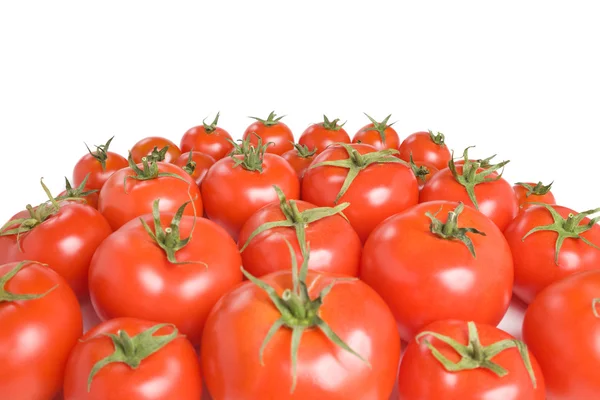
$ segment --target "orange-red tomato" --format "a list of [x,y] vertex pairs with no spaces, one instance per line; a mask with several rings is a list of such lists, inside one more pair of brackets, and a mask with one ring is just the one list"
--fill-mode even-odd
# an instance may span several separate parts
[[520,210],[524,210],[532,206],[530,203],[537,202],[551,205],[556,204],[556,200],[551,190],[552,182],[548,185],[543,185],[541,181],[537,183],[528,182],[518,183],[512,187],[516,195]]
[[120,155],[108,150],[114,137],[108,140],[106,144],[97,146],[95,151],[91,151],[88,146],[89,153],[83,156],[75,165],[73,171],[73,186],[79,186],[88,177],[86,188],[100,190],[108,178],[115,172],[122,168],[127,167],[128,163],[127,159]]
[[320,123],[311,124],[301,135],[298,141],[300,145],[305,146],[309,149],[315,149],[317,154],[319,154],[332,144],[339,143],[351,143],[349,135],[343,128],[343,124],[339,125],[339,119],[329,120],[324,114],[324,121]]
[[180,147],[182,152],[187,153],[192,150],[206,154],[212,157],[216,161],[228,155],[234,148],[231,135],[225,130],[217,126],[220,113],[217,114],[214,121],[209,125],[203,121],[202,125],[196,126],[189,129],[182,137]]
[[[135,163],[142,163],[142,157],[155,156],[156,161],[163,161],[167,163],[172,163],[181,156],[181,151],[175,143],[168,139],[161,137],[147,137],[137,142],[131,149],[131,155]],[[164,149],[168,146],[166,152]]]
[[314,159],[316,153],[315,149],[310,150],[308,147],[300,145],[294,145],[294,149],[285,152],[282,156],[292,167],[295,170],[298,177],[301,181],[306,170]]
[[389,119],[392,115],[388,115],[383,121],[379,122],[367,115],[371,123],[364,126],[355,134],[352,140],[352,143],[360,143],[373,146],[376,150],[393,149],[398,149],[400,142],[398,134],[391,126],[393,124],[388,124]]
[[266,120],[253,117],[256,121],[247,127],[243,135],[243,140],[250,139],[251,144],[256,146],[258,142],[258,138],[259,136],[264,144],[271,143],[267,148],[267,152],[279,155],[293,149],[294,138],[291,130],[286,124],[280,121],[283,117],[275,118],[276,114],[272,111]]
[[99,190],[91,189],[86,186],[88,177],[86,177],[82,183],[77,187],[73,187],[66,176],[65,179],[65,190],[59,194],[56,198],[57,200],[70,199],[76,200],[77,199],[90,206],[97,209],[98,198],[98,194]]
[[215,163],[215,159],[211,156],[200,152],[192,151],[190,160],[190,153],[184,153],[176,160],[173,163],[186,171],[195,181],[198,186],[200,186],[209,169]]
[[409,135],[402,143],[399,148],[400,153],[399,157],[407,162],[409,162],[411,156],[416,163],[424,162],[433,165],[438,171],[448,167],[448,163],[451,158],[451,153],[445,143],[445,136],[441,133],[433,134],[433,131],[421,131]]

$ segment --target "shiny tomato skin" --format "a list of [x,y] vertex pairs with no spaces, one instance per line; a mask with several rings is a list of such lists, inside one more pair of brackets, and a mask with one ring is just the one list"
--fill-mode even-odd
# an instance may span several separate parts
[[[84,203],[96,209],[98,208],[98,192],[95,192],[80,198],[86,201]],[[67,191],[66,190],[62,192],[56,197],[58,197],[66,195]],[[88,187],[84,188],[84,192],[85,191],[93,190]]]
[[[566,238],[559,253],[558,266],[555,262],[555,245],[557,237],[557,232],[542,231],[533,233],[523,241],[523,237],[534,227],[552,224],[554,221],[549,211],[541,206],[533,206],[520,213],[504,232],[506,238],[511,248],[514,262],[515,276],[514,293],[526,303],[531,302],[539,292],[553,282],[559,281],[577,272],[594,269],[600,269],[600,250],[586,244],[581,239]],[[600,225],[596,224],[592,229],[580,235],[600,247]],[[574,210],[561,206],[552,206],[563,218],[567,218],[569,214],[577,214]],[[585,225],[591,220],[586,217],[579,225]]]
[[[449,399],[472,400],[545,400],[545,383],[541,369],[530,350],[529,355],[536,380],[535,388],[518,350],[513,348],[502,351],[491,359],[509,372],[505,377],[499,377],[489,370],[481,368],[456,372],[448,372],[432,354],[424,341],[427,340],[446,357],[453,362],[458,362],[461,357],[453,348],[432,336],[428,335],[421,338],[418,344],[414,338],[408,345],[401,363],[398,382],[399,392],[399,400],[426,400]],[[466,322],[454,320],[442,320],[431,323],[419,331],[432,331],[451,338],[464,345],[468,345],[468,331]],[[491,325],[483,324],[476,324],[481,344],[485,346],[504,340],[514,340],[511,335]]]
[[233,150],[232,137],[227,131],[219,127],[215,127],[214,132],[207,132],[203,125],[190,128],[184,135],[181,140],[180,147],[182,153],[187,153],[191,150],[203,153],[213,157],[217,161],[226,156]]
[[[372,164],[360,172],[344,195],[339,199],[338,204],[349,202],[350,206],[343,211],[364,244],[370,233],[381,221],[418,203],[418,183],[411,169],[401,164],[391,163],[385,164]],[[322,166],[315,168],[309,168],[305,173],[302,184],[302,199],[318,206],[332,207],[347,175],[349,170],[341,167]],[[342,160],[348,158],[348,152],[340,146],[333,146],[323,152],[313,160],[313,164],[329,160]],[[373,146],[362,144],[352,144],[351,146],[362,154],[370,153],[376,151]]]
[[[600,369],[600,351],[597,340],[600,336],[600,319],[594,315],[593,301],[599,297],[600,289],[600,271],[595,270],[578,273],[552,284],[539,293],[526,311],[523,323],[523,338],[540,363],[546,382],[549,400],[596,399],[600,390],[600,381],[597,374]],[[595,311],[600,313],[600,307],[596,304]]]
[[294,138],[291,130],[285,123],[279,122],[274,125],[268,126],[259,121],[256,121],[247,127],[243,135],[243,139],[246,140],[249,136],[251,144],[256,146],[258,142],[257,138],[253,133],[262,138],[263,145],[271,142],[267,149],[267,152],[272,154],[281,155],[288,151],[293,149]]
[[289,199],[299,199],[300,184],[296,173],[286,160],[278,155],[266,153],[263,159],[263,171],[249,171],[240,166],[234,168],[234,158],[240,158],[240,155],[225,158],[216,162],[207,174],[202,184],[202,191],[205,208],[208,218],[225,228],[236,242],[243,225],[255,211],[272,202],[278,202],[278,197],[272,185],[277,185]]
[[[510,184],[502,178],[496,181],[483,183],[476,185],[474,191],[481,212],[487,216],[503,231],[516,216],[518,212],[518,205],[516,196]],[[424,203],[430,201],[443,200],[461,202],[470,207],[475,207],[467,193],[466,188],[456,181],[449,168],[445,168],[433,176],[430,181],[426,183],[420,193],[419,202]],[[457,165],[456,170],[460,175],[462,172],[463,165]],[[497,173],[493,173],[488,177],[496,177]]]
[[[551,191],[543,195],[538,195],[532,194],[528,196],[527,195],[528,190],[524,187],[520,185],[514,185],[513,188],[516,196],[520,211],[522,211],[532,206],[532,205],[528,203],[536,202],[543,203],[547,204],[552,205],[556,204],[556,199]],[[534,187],[536,186],[536,183],[529,182],[528,184]]]
[[310,149],[316,149],[317,154],[319,154],[332,144],[339,143],[352,143],[348,134],[342,127],[338,130],[329,130],[324,127],[322,123],[317,123],[309,126],[301,135],[298,141],[299,145],[305,145]]
[[[0,394],[3,399],[18,400],[43,400],[52,399],[61,390],[65,368],[70,351],[84,331],[81,312],[77,298],[64,279],[48,267],[35,263],[28,263],[13,277],[6,283],[5,290],[17,294],[42,294],[56,287],[44,297],[33,300],[9,302],[0,302],[0,379]],[[17,262],[0,265],[0,276],[4,276],[16,266]]]
[[[320,330],[312,328],[305,331],[300,342],[297,363],[297,384],[294,393],[290,394],[292,382],[290,353],[291,330],[282,326],[264,350],[264,365],[260,365],[259,350],[267,332],[280,315],[265,292],[250,282],[244,283],[219,300],[210,315],[206,325],[201,350],[201,361],[207,387],[214,399],[224,400],[277,399],[359,399],[388,400],[394,386],[401,349],[401,345],[393,318],[387,306],[373,290],[359,280],[349,281],[338,281],[323,302],[319,314],[340,337],[346,343],[370,362],[372,369],[358,358],[330,342]],[[281,295],[284,289],[293,287],[291,273],[287,271],[279,271],[262,278]],[[309,271],[307,281],[311,298],[315,298],[318,294],[335,276]]]
[[[210,310],[220,297],[242,280],[241,266],[242,262],[237,246],[225,230],[213,222],[203,218],[197,218],[191,240],[188,245],[176,252],[176,260],[203,262],[207,264],[188,264],[174,265],[169,262],[164,251],[150,237],[139,220],[135,219],[126,224],[104,241],[95,254],[90,266],[90,296],[95,310],[102,321],[124,316],[175,324],[184,335],[195,345],[199,344],[204,323]],[[194,216],[183,216],[180,226],[181,239],[189,237],[194,225]],[[164,229],[170,225],[174,213],[163,213],[160,218]],[[154,223],[151,214],[141,217],[154,233]]]
[[[135,172],[130,167],[119,170],[107,181],[100,193],[98,209],[108,221],[114,231],[132,219],[151,212],[154,200],[160,199],[159,207],[161,212],[176,212],[181,205],[190,200],[194,203],[196,210],[196,215],[203,216],[203,204],[200,191],[194,180],[181,168],[169,163],[157,162],[160,173],[169,173],[179,175],[183,180],[170,176],[163,176],[148,180],[137,180],[128,178],[124,185],[124,179],[128,176],[136,176]],[[195,215],[191,203],[185,209],[184,215]],[[138,164],[139,169],[144,167]]]
[[303,157],[299,155],[296,149],[293,149],[282,154],[282,158],[284,158],[296,172],[297,175],[300,180],[301,181],[306,170],[314,159],[316,156]]
[[[194,151],[192,154],[192,159],[196,164],[193,174],[191,176],[195,181],[199,187],[211,166],[215,163],[215,159],[210,155],[199,152]],[[189,158],[189,152],[183,154],[177,159],[173,163],[178,166],[182,168],[188,164]]]
[[[96,249],[104,239],[112,233],[112,229],[107,221],[99,211],[88,205],[81,203],[68,201],[62,203],[58,212],[28,232],[20,235],[18,244],[16,235],[0,236],[0,264],[15,261],[33,260],[47,264],[67,281],[79,298],[87,296],[87,281],[89,264]],[[11,219],[29,217],[29,212],[21,211]]]
[[391,127],[387,127],[384,131],[386,139],[384,144],[378,131],[369,129],[374,128],[372,123],[364,126],[356,133],[352,140],[352,143],[359,143],[373,146],[376,150],[393,149],[398,149],[400,142],[398,133]]
[[473,241],[476,257],[472,256],[465,244],[457,240],[446,240],[430,232],[431,221],[424,213],[437,214],[437,218],[446,223],[448,213],[457,207],[458,203],[442,201],[419,204],[419,205],[387,219],[372,232],[364,246],[359,277],[377,291],[387,303],[396,317],[401,337],[405,340],[411,340],[422,327],[437,320],[446,319],[471,320],[496,326],[502,319],[510,305],[513,283],[513,263],[509,246],[499,230],[485,215],[466,206],[458,218],[458,227],[472,227],[484,232],[486,236],[466,234]]
[[[184,336],[180,336],[141,362],[138,368],[134,369],[123,363],[111,363],[100,370],[93,378],[89,393],[87,389],[87,381],[91,370],[96,363],[114,352],[114,344],[106,334],[115,334],[122,329],[132,337],[156,325],[158,323],[131,318],[118,318],[102,323],[86,333],[73,349],[67,364],[64,386],[64,400],[75,400],[200,400],[202,396],[202,381],[199,363],[193,347]],[[167,335],[172,332],[173,327],[162,327],[153,336]]]
[[142,158],[151,154],[155,147],[159,150],[163,149],[165,146],[169,146],[163,161],[167,163],[173,163],[182,153],[178,146],[170,140],[162,137],[155,136],[142,139],[133,146],[131,150],[131,154],[135,163],[142,163]]
[[399,147],[399,157],[409,163],[411,153],[415,162],[426,162],[436,167],[436,169],[441,170],[448,167],[448,163],[452,157],[449,148],[444,144],[438,145],[433,141],[429,132],[420,131],[410,135],[403,141]]
[[[334,215],[311,223],[305,226],[306,240],[310,247],[311,256],[309,260],[309,269],[321,272],[335,273],[348,276],[357,276],[360,263],[362,244],[358,236],[350,224],[341,215]],[[262,276],[275,271],[284,270],[289,271],[292,267],[289,251],[285,239],[294,247],[299,266],[303,259],[295,229],[291,227],[282,227],[268,230],[254,237],[242,253],[243,267],[254,276]],[[285,217],[278,203],[272,203],[263,207],[251,216],[244,225],[239,235],[238,248],[242,248],[253,231],[264,223],[285,220]],[[299,212],[317,207],[304,201],[297,201]]]
[[89,177],[86,186],[90,189],[100,190],[111,175],[117,171],[128,166],[128,162],[126,158],[114,152],[108,151],[104,170],[102,167],[101,163],[91,155],[89,153],[83,156],[74,166],[72,183],[74,188],[80,185],[89,173]]

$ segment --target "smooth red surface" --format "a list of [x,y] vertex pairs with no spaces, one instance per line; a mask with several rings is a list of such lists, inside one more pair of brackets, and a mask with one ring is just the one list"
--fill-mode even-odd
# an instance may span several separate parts
[[250,137],[250,142],[255,146],[257,145],[258,141],[257,135],[262,138],[263,145],[271,142],[266,151],[273,154],[281,155],[286,152],[293,149],[294,138],[291,130],[285,123],[279,122],[274,125],[268,126],[259,121],[256,121],[247,127],[243,135],[243,141]]
[[403,141],[399,147],[399,157],[407,162],[410,160],[410,156],[412,153],[413,159],[416,163],[423,162],[431,164],[440,170],[448,167],[448,163],[451,159],[451,155],[450,151],[446,145],[438,145],[432,140],[429,132],[422,131],[411,134]]
[[292,150],[285,152],[282,156],[290,165],[295,170],[297,175],[301,181],[306,170],[314,159],[315,155],[308,157],[303,157],[299,156],[296,149],[292,149]]
[[134,162],[141,163],[143,157],[151,154],[155,147],[160,151],[162,149],[166,146],[169,146],[163,161],[167,163],[171,163],[178,158],[182,153],[178,146],[175,143],[168,139],[161,137],[153,136],[155,137],[148,137],[140,140],[131,148],[131,154]]
[[376,150],[393,149],[398,149],[400,142],[399,134],[391,127],[387,127],[384,131],[385,137],[385,144],[382,140],[380,133],[375,130],[370,130],[374,125],[371,123],[362,127],[354,136],[351,143],[359,143],[373,146]]
[[217,161],[224,157],[232,151],[234,146],[227,140],[232,140],[231,135],[225,130],[217,126],[213,132],[208,133],[202,124],[191,128],[182,136],[180,147],[182,153],[187,153],[191,150],[197,151],[208,155],[212,157]]
[[307,147],[311,150],[316,148],[318,155],[327,148],[327,147],[336,143],[352,143],[348,134],[342,127],[338,130],[329,130],[323,127],[323,123],[317,123],[309,126],[301,135],[298,141],[299,144],[308,146]]
[[[215,163],[215,159],[210,155],[199,152],[194,151],[192,154],[192,159],[196,164],[193,174],[191,176],[195,181],[199,187],[211,166]],[[189,160],[189,152],[183,154],[177,159],[173,163],[178,166],[184,168],[182,167],[186,166]]]
[[[538,202],[552,205],[556,204],[556,200],[552,192],[550,191],[544,195],[538,195],[532,194],[527,197],[528,190],[520,185],[514,185],[513,188],[521,211],[533,206],[527,203]],[[536,183],[529,182],[528,184],[535,187]]]
[[126,158],[116,153],[108,151],[105,163],[105,168],[103,169],[101,163],[91,155],[89,153],[84,155],[74,166],[72,183],[75,188],[80,185],[89,173],[89,177],[86,186],[91,189],[95,189],[100,190],[111,175],[117,171],[128,166],[128,162]]

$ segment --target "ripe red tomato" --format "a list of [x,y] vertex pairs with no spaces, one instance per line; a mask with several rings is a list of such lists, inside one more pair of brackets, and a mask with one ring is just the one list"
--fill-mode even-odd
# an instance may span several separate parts
[[401,363],[398,382],[400,400],[417,399],[442,399],[531,400],[545,400],[545,386],[544,377],[537,361],[525,344],[503,331],[491,325],[453,320],[443,320],[434,322],[423,329],[416,338],[409,343]]
[[78,187],[81,184],[87,176],[88,180],[86,185],[88,189],[93,189],[100,190],[108,178],[116,171],[128,165],[127,159],[117,153],[111,152],[108,149],[114,137],[112,137],[103,145],[95,146],[96,150],[92,152],[86,144],[89,153],[83,156],[76,164],[73,171],[73,184]]
[[598,343],[600,320],[600,270],[578,273],[552,284],[542,291],[529,306],[526,312],[523,324],[523,337],[540,364],[546,381],[549,400],[583,399],[596,399],[600,390],[600,381],[597,374],[600,369],[600,350]]
[[304,173],[309,166],[315,157],[316,151],[315,149],[311,150],[308,147],[296,144],[294,144],[294,149],[283,153],[282,157],[289,163],[296,172],[297,175],[301,182]]
[[196,126],[189,129],[182,137],[180,147],[183,153],[191,151],[204,153],[212,157],[217,161],[226,156],[232,151],[234,147],[231,135],[225,130],[217,126],[220,113],[217,113],[214,121],[209,125],[204,122],[201,126]]
[[131,149],[131,155],[135,163],[141,163],[143,158],[145,157],[150,160],[161,161],[168,163],[173,163],[182,153],[176,144],[168,139],[161,137],[147,137],[137,142]]
[[550,191],[553,183],[544,186],[542,182],[534,183],[529,182],[523,183],[520,182],[513,186],[513,189],[516,195],[520,210],[524,210],[531,207],[531,203],[539,202],[551,205],[557,204],[555,198],[552,192]]
[[208,172],[202,184],[202,193],[207,216],[226,229],[231,236],[236,240],[243,225],[257,210],[272,202],[278,201],[277,194],[273,186],[278,186],[288,199],[298,199],[300,188],[299,180],[295,172],[288,162],[278,155],[265,153],[265,147],[260,140],[258,147],[250,146],[246,138],[243,153],[224,158],[216,162]]
[[372,232],[363,249],[360,278],[378,292],[390,307],[396,318],[401,336],[404,340],[411,340],[421,327],[438,320],[447,319],[471,320],[496,326],[502,319],[510,304],[513,282],[513,265],[510,249],[500,230],[486,216],[472,208],[453,202],[437,201],[421,204],[387,219]]
[[286,124],[280,121],[284,117],[282,116],[276,118],[274,111],[269,114],[268,119],[264,120],[259,118],[253,117],[256,121],[247,127],[243,135],[244,140],[249,139],[251,144],[255,146],[258,144],[258,137],[261,137],[263,143],[271,143],[267,148],[267,152],[279,155],[293,149],[294,138],[291,130]]
[[48,264],[54,270],[64,278],[79,297],[85,297],[87,293],[88,268],[93,254],[102,241],[112,233],[109,224],[99,211],[88,205],[82,203],[70,201],[55,201],[48,190],[47,195],[53,200],[34,207],[28,205],[27,209],[16,214],[0,231],[0,264],[16,261],[34,260]]
[[76,297],[65,281],[55,272],[46,266],[30,261],[0,265],[0,343],[0,394],[3,399],[18,400],[43,400],[52,399],[61,389],[68,356],[70,351],[82,334],[83,324],[79,304]]
[[463,154],[464,160],[462,165],[458,165],[451,159],[449,167],[438,172],[425,185],[420,193],[420,202],[443,200],[461,202],[480,211],[487,216],[503,231],[516,216],[518,212],[518,204],[516,196],[510,184],[502,178],[502,174],[497,174],[497,170],[504,167],[509,161],[505,161],[482,169],[478,162],[473,162],[468,159],[468,147]]
[[170,399],[185,400],[199,400],[202,396],[202,382],[199,363],[193,345],[171,325],[162,324],[131,318],[120,318],[104,322],[86,333],[73,349],[67,364],[64,386],[64,400],[104,400],[108,399],[121,400],[166,400]]
[[350,206],[343,211],[364,243],[370,233],[381,221],[418,203],[418,183],[411,169],[395,156],[392,150],[377,152],[373,146],[362,144],[340,144],[329,148],[316,157],[304,176],[302,186],[302,199],[315,205],[332,207],[341,202],[349,202]]
[[97,209],[98,199],[98,189],[90,189],[86,186],[89,173],[86,177],[78,187],[72,187],[72,186],[67,177],[65,177],[65,190],[59,194],[56,198],[56,200],[61,200],[70,199],[75,200],[80,199],[86,204],[92,207]]
[[137,218],[122,227],[103,242],[96,252],[90,266],[90,296],[95,310],[102,320],[126,316],[149,320],[173,323],[194,345],[199,345],[204,323],[212,307],[219,298],[242,280],[241,266],[242,262],[237,246],[225,230],[208,219],[182,215],[185,205],[179,208],[178,213],[158,213],[159,201],[155,201],[153,214],[141,217],[147,227]]
[[426,162],[433,165],[439,170],[441,170],[448,167],[448,163],[452,157],[450,151],[445,143],[445,138],[443,134],[439,132],[435,135],[431,130],[427,132],[422,131],[411,134],[403,141],[399,148],[400,153],[399,157],[408,162],[411,155],[416,162]]
[[520,213],[512,223],[505,230],[504,234],[511,248],[514,261],[515,277],[514,293],[525,302],[530,303],[539,292],[551,283],[561,280],[574,273],[592,269],[600,269],[600,227],[597,223],[600,217],[590,220],[589,216],[600,211],[600,209],[587,211],[579,214],[568,208],[560,206],[539,205],[531,207]]
[[324,115],[324,121],[320,123],[316,123],[309,126],[301,135],[298,142],[300,145],[305,146],[310,149],[315,149],[317,154],[319,154],[332,144],[339,143],[351,143],[349,135],[343,128],[344,124],[338,125],[339,119],[335,119],[331,121]]
[[172,163],[180,167],[192,177],[198,186],[200,186],[210,167],[215,163],[215,159],[209,155],[200,152],[190,151],[189,153],[183,154],[176,160]]
[[303,261],[301,244],[305,251],[308,243],[311,253],[309,268],[314,271],[335,273],[348,276],[358,276],[362,245],[360,239],[350,224],[341,214],[349,204],[345,203],[333,208],[322,208],[300,200],[287,200],[278,187],[279,203],[273,202],[260,209],[247,220],[239,235],[238,245],[241,251],[244,268],[253,275],[262,276],[275,271],[290,270],[292,266],[286,241],[291,243],[299,261]]
[[409,162],[412,170],[418,182],[419,190],[422,190],[425,185],[439,170],[432,164],[423,161],[415,163],[409,155]]
[[398,134],[391,126],[393,123],[388,125],[389,118],[391,117],[391,114],[386,117],[383,121],[378,122],[368,115],[364,114],[370,119],[371,123],[364,126],[357,132],[353,138],[352,143],[360,143],[373,146],[376,150],[393,149],[398,149],[400,142]]
[[180,205],[189,200],[193,202],[186,207],[184,214],[203,216],[203,204],[200,191],[194,180],[180,167],[164,162],[152,162],[144,161],[142,165],[136,165],[130,157],[130,166],[117,171],[106,183],[100,193],[98,208],[108,221],[114,231],[134,218],[152,212],[153,202],[157,199],[161,199],[160,212],[175,212]]

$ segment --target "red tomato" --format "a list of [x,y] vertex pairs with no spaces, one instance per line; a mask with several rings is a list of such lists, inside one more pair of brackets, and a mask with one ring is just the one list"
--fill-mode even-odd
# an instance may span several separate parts
[[388,125],[389,118],[391,117],[391,114],[386,117],[383,121],[378,122],[368,115],[365,114],[371,122],[360,129],[353,138],[352,143],[360,143],[373,146],[376,150],[393,149],[398,149],[400,142],[398,134],[391,126],[393,123]]
[[244,142],[244,154],[238,154],[217,161],[208,172],[202,184],[202,193],[207,216],[226,229],[231,236],[236,240],[243,225],[257,210],[270,203],[278,200],[277,194],[273,186],[278,186],[288,199],[298,199],[300,188],[299,180],[295,172],[288,162],[278,155],[265,153],[265,147],[259,139],[259,147],[250,146],[247,138]]
[[294,144],[294,149],[291,150],[284,153],[282,156],[292,167],[295,170],[298,177],[301,181],[306,170],[309,166],[315,157],[316,151],[315,149],[311,150],[310,151],[308,147],[296,144]]
[[190,151],[189,153],[183,154],[176,160],[173,163],[181,168],[193,178],[198,186],[200,186],[210,167],[215,163],[215,159],[209,155],[200,152]]
[[578,273],[550,285],[539,294],[527,309],[523,324],[523,337],[540,364],[546,381],[549,400],[584,399],[596,399],[600,390],[600,381],[597,376],[600,369],[600,350],[598,343],[600,324],[600,270]]
[[305,146],[310,149],[315,149],[317,154],[319,154],[332,144],[339,143],[351,143],[349,135],[343,128],[344,124],[338,125],[339,119],[335,119],[331,121],[324,114],[324,122],[312,124],[301,135],[298,142],[300,145]]
[[98,199],[98,189],[90,189],[86,187],[88,175],[77,188],[72,186],[67,177],[65,177],[65,190],[59,194],[56,198],[56,200],[72,199],[73,200],[81,199],[84,203],[92,207],[97,209]]
[[409,162],[412,170],[418,182],[419,190],[422,190],[425,185],[435,174],[439,172],[437,168],[431,164],[427,162],[419,162],[415,163],[413,159],[409,155]]
[[83,330],[82,316],[76,296],[63,279],[49,267],[25,260],[25,262],[0,265],[0,343],[0,394],[3,399],[18,400],[43,400],[52,399],[61,390],[68,354],[81,335]]
[[243,135],[243,139],[245,140],[249,138],[252,145],[256,146],[258,142],[258,137],[260,137],[264,143],[270,144],[267,148],[267,152],[279,155],[293,149],[294,138],[291,130],[286,124],[280,121],[284,117],[282,116],[277,118],[275,113],[271,112],[266,120],[253,117],[256,121],[247,127]]
[[510,249],[500,230],[484,215],[469,207],[452,202],[438,201],[421,204],[387,219],[374,230],[364,246],[361,265],[360,278],[378,292],[390,307],[396,318],[401,336],[404,340],[411,340],[422,327],[437,320],[448,319],[471,320],[496,326],[501,321],[510,304],[513,282],[513,265]]
[[[370,233],[381,221],[418,203],[418,183],[411,169],[389,151],[378,152],[371,146],[363,144],[340,144],[329,148],[316,157],[304,176],[302,186],[302,199],[318,206],[334,206],[340,202],[349,202],[350,206],[343,211],[364,243]],[[344,190],[344,184],[350,181],[350,185]],[[336,166],[321,164],[335,162]]]
[[108,178],[116,171],[128,165],[127,159],[116,153],[108,151],[110,144],[114,137],[111,137],[105,145],[95,146],[97,150],[93,152],[88,148],[89,154],[84,155],[76,164],[73,171],[73,184],[79,187],[86,177],[89,177],[86,185],[88,189],[93,189],[100,190]]
[[[451,320],[435,321],[426,327],[408,345],[401,364],[398,383],[400,400],[417,399],[455,399],[468,400],[472,399],[499,400],[545,400],[545,382],[540,366],[525,344],[517,340],[507,333],[491,325]],[[434,349],[440,352],[434,354]],[[464,364],[460,366],[461,358]]]
[[403,141],[399,148],[400,153],[399,157],[408,162],[412,153],[413,159],[418,162],[425,162],[433,165],[436,169],[441,170],[448,167],[448,163],[452,157],[450,151],[445,143],[445,138],[443,134],[439,132],[435,135],[431,130],[427,132],[422,131],[411,134]]
[[26,210],[17,213],[0,231],[0,264],[16,261],[35,260],[47,264],[64,278],[79,297],[85,297],[87,293],[88,268],[93,254],[102,241],[112,233],[110,226],[100,212],[92,207],[82,203],[69,201],[57,201],[53,200],[33,208],[29,205]]
[[159,161],[163,161],[166,163],[172,163],[179,158],[182,153],[175,143],[163,137],[147,137],[137,142],[131,149],[131,155],[135,163],[141,163],[143,158],[145,157],[152,160]]
[[242,280],[241,266],[242,262],[237,246],[225,230],[207,219],[188,216],[181,217],[184,206],[180,208],[178,213],[164,213],[160,215],[158,211],[159,205],[157,200],[154,205],[154,214],[141,217],[148,229],[138,219],[134,219],[107,238],[97,250],[90,266],[90,295],[95,310],[102,320],[126,316],[175,324],[193,344],[199,344],[204,323],[211,308],[221,296]]
[[199,400],[202,396],[202,382],[199,363],[193,345],[172,326],[131,318],[120,318],[105,322],[87,332],[74,348],[68,360],[64,385],[64,400],[167,400],[171,399],[184,400]]
[[579,214],[568,208],[560,206],[541,205],[532,207],[520,213],[514,221],[505,230],[504,234],[511,248],[514,261],[515,275],[515,294],[529,304],[539,292],[551,283],[561,280],[574,273],[592,269],[600,269],[600,226],[596,224],[600,217],[590,220],[587,216],[600,212],[600,209],[587,211]]
[[217,161],[222,158],[228,155],[234,148],[231,135],[225,130],[217,126],[220,113],[217,113],[215,120],[209,125],[203,121],[203,125],[190,128],[183,136],[180,145],[182,152],[186,153],[192,150],[203,153],[212,157]]
[[486,168],[478,167],[479,163],[468,161],[468,147],[464,153],[464,160],[469,162],[457,166],[452,159],[449,163],[450,167],[440,171],[432,177],[430,181],[426,183],[420,194],[420,202],[442,200],[462,202],[469,206],[473,207],[487,216],[503,231],[516,216],[518,212],[518,205],[516,197],[511,185],[505,180],[496,171],[506,165],[509,161],[505,161]]
[[152,212],[153,202],[157,199],[161,199],[161,205],[160,212],[175,212],[179,206],[188,200],[192,200],[193,204],[189,204],[185,210],[185,215],[203,215],[203,204],[200,191],[194,180],[180,167],[164,162],[152,162],[144,161],[144,165],[134,164],[130,156],[130,167],[119,170],[108,180],[100,193],[98,209],[107,219],[114,231],[134,218]]
[[523,210],[529,208],[533,202],[539,202],[552,205],[556,203],[555,197],[551,191],[550,192],[553,182],[548,185],[543,185],[541,181],[536,184],[531,182],[525,183],[520,182],[513,186],[513,189],[516,195],[520,210]]
[[362,245],[360,239],[350,224],[341,214],[349,204],[345,203],[333,208],[320,208],[304,201],[287,200],[277,187],[280,202],[266,205],[251,216],[244,225],[239,236],[238,245],[241,251],[244,268],[253,275],[258,276],[281,270],[290,270],[292,267],[286,242],[291,242],[297,258],[303,262],[301,243],[305,250],[308,244],[311,256],[309,266],[311,270],[334,273],[350,276],[358,276]]

